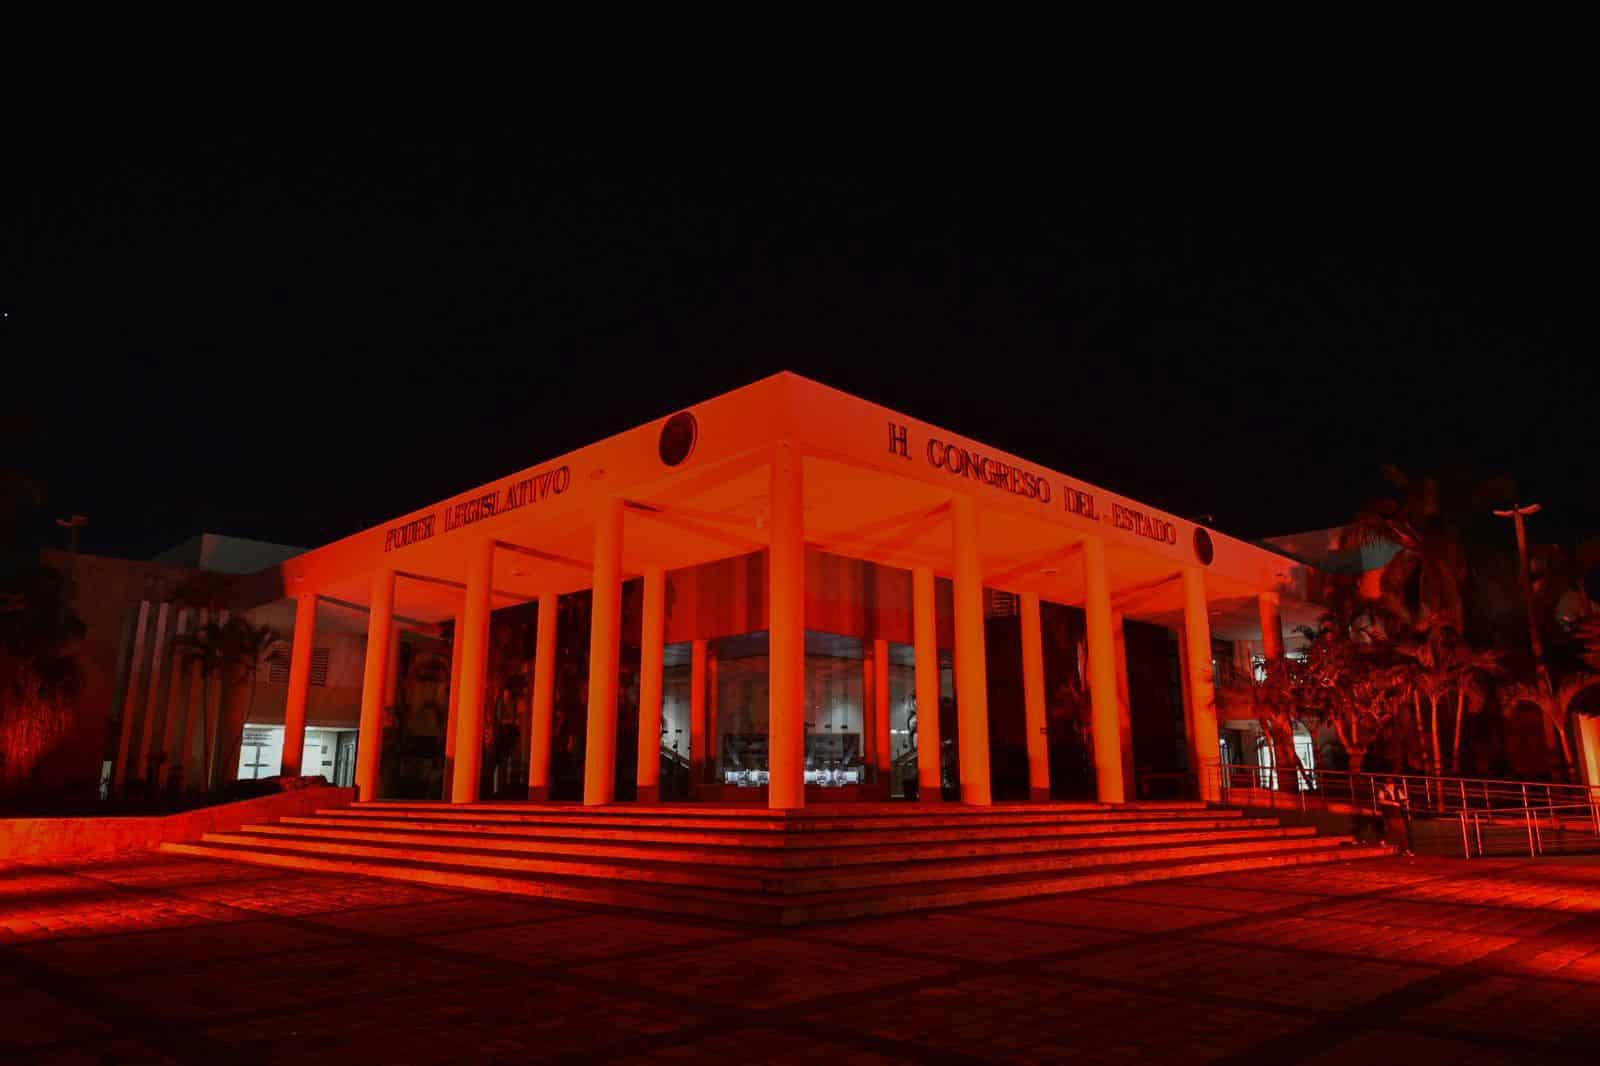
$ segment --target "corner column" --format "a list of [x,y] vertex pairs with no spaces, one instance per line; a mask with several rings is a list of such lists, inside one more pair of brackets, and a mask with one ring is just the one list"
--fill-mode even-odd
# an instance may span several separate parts
[[1125,792],[1131,800],[1139,798],[1134,762],[1134,750],[1124,617],[1120,611],[1112,610],[1112,624],[1118,699],[1119,729]]
[[1025,592],[1020,597],[1026,741],[1029,769],[1030,799],[1034,802],[1049,802],[1051,794],[1041,619],[1041,602],[1037,593]]
[[1118,697],[1115,644],[1109,580],[1104,541],[1097,536],[1087,536],[1083,542],[1086,594],[1085,613],[1091,711],[1091,731],[1099,802],[1124,803],[1127,798],[1123,764],[1121,714]]
[[395,587],[394,569],[381,565],[374,574],[370,598],[367,641],[365,656],[355,779],[358,801],[371,801],[377,798],[383,735],[383,702],[386,685],[385,677],[389,644],[392,638],[392,621]]
[[873,723],[879,783],[884,799],[892,798],[893,783],[893,751],[890,706],[889,648],[887,639],[875,639],[873,643]]
[[941,747],[939,714],[940,706],[936,617],[935,577],[931,568],[920,567],[913,569],[913,632],[915,663],[915,686],[918,715],[918,757],[919,799],[924,802],[942,801]]
[[595,531],[584,787],[584,805],[605,805],[614,802],[615,793],[618,674],[620,662],[621,571],[624,504],[620,498],[605,499]]
[[457,703],[460,687],[463,635],[465,625],[463,612],[456,611],[452,633],[450,676],[446,707],[445,761],[441,799],[448,802],[453,788],[455,759],[459,721]]
[[457,722],[456,745],[451,787],[451,803],[472,803],[479,800],[483,747],[484,691],[487,672],[490,631],[490,595],[495,547],[493,540],[483,539],[471,545],[462,615],[459,691],[451,696]]
[[773,809],[799,809],[805,805],[805,754],[804,535],[802,459],[790,442],[777,444],[772,458],[770,488],[771,534],[769,554],[769,807]]
[[641,674],[639,692],[637,795],[639,803],[658,803],[660,799],[660,775],[663,673],[665,622],[665,571],[660,566],[646,567],[643,581]]
[[704,639],[694,639],[691,644],[690,741],[690,768],[691,798],[695,795],[700,785],[707,784],[711,757],[708,706],[708,642]]
[[315,638],[317,597],[310,593],[303,593],[297,597],[289,667],[281,773],[285,777],[298,776],[302,773],[306,718],[313,650]]
[[548,801],[550,794],[550,767],[553,743],[553,700],[556,666],[558,623],[558,595],[553,592],[546,592],[539,596],[537,612],[534,674],[531,707],[529,762],[529,800],[537,802]]
[[1216,709],[1210,635],[1204,576],[1199,568],[1189,567],[1182,572],[1184,599],[1184,638],[1186,646],[1186,688],[1190,695],[1191,735],[1191,761],[1198,778],[1200,798],[1208,803],[1220,800],[1219,761],[1219,732]]
[[960,752],[961,793],[963,803],[986,806],[991,804],[990,763],[982,583],[975,502],[964,495],[952,499],[954,569],[955,677],[958,707],[958,741]]

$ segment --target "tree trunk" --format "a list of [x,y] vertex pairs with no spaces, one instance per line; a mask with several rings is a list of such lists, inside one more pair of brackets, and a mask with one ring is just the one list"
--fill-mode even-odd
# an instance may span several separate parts
[[1292,728],[1284,737],[1281,731],[1275,731],[1272,738],[1279,790],[1286,792],[1299,791],[1298,759],[1294,748]]
[[1443,766],[1442,750],[1439,730],[1438,695],[1429,695],[1430,714],[1429,719],[1431,736],[1433,769],[1435,775],[1441,774]]
[[1563,777],[1565,781],[1571,782],[1576,780],[1575,769],[1575,757],[1572,748],[1568,725],[1563,716],[1558,715],[1553,718],[1553,724],[1557,733],[1560,745],[1560,752],[1563,762]]
[[1453,774],[1460,775],[1461,771],[1461,747],[1464,719],[1466,696],[1466,688],[1460,688],[1457,693],[1454,734],[1451,766]]
[[1421,769],[1424,773],[1429,772],[1428,761],[1428,749],[1427,734],[1424,715],[1422,710],[1420,693],[1413,692],[1412,697],[1414,716],[1414,723],[1418,747],[1418,762]]
[[189,730],[193,680],[190,661],[184,661],[176,672],[179,706],[172,753],[167,769],[169,787],[174,791],[181,792],[184,788],[184,777],[190,758]]
[[202,765],[201,792],[209,792],[211,788],[212,750],[211,705],[210,690],[211,686],[209,672],[202,666],[201,734],[202,746]]
[[1367,747],[1363,745],[1352,745],[1346,747],[1349,772],[1354,775],[1362,773],[1362,767],[1367,751]]

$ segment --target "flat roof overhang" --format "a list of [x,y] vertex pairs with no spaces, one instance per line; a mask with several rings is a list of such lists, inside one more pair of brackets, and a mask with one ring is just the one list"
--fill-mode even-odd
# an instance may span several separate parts
[[[652,565],[674,570],[765,548],[771,459],[778,442],[790,441],[803,458],[806,542],[821,550],[904,568],[926,566],[948,578],[952,554],[949,504],[956,493],[978,503],[980,552],[987,586],[1069,605],[1084,602],[1081,541],[1092,534],[1105,540],[1114,608],[1133,619],[1172,625],[1182,618],[1181,570],[1203,568],[1215,634],[1234,639],[1258,638],[1257,593],[1292,588],[1297,561],[1208,529],[1213,558],[1203,561],[1192,522],[791,373],[781,373],[687,409],[697,425],[693,450],[679,465],[669,467],[660,454],[664,417],[293,558],[279,567],[284,595],[314,594],[351,607],[369,603],[374,570],[390,566],[397,574],[395,614],[424,623],[450,620],[461,605],[470,545],[486,536],[496,541],[492,605],[499,607],[590,587],[593,532],[606,500],[620,497],[625,507],[623,566],[629,577]],[[1285,626],[1312,621],[1316,609],[1285,599]]]

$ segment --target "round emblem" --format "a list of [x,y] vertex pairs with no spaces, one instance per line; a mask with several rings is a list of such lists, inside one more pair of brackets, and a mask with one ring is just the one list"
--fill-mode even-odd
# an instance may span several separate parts
[[659,441],[659,455],[662,462],[669,466],[676,466],[685,461],[693,452],[697,439],[697,421],[691,413],[686,411],[677,413],[668,419],[662,428]]
[[1204,565],[1210,565],[1214,557],[1214,545],[1211,537],[1207,530],[1197,527],[1194,532],[1193,543],[1196,557]]

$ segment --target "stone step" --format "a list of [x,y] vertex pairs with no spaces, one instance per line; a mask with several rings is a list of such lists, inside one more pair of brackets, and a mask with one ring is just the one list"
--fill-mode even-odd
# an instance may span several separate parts
[[[814,846],[815,835],[786,833],[775,829],[730,829],[638,828],[622,826],[592,826],[579,823],[487,823],[469,820],[442,820],[387,818],[341,818],[331,814],[283,817],[278,824],[355,831],[383,830],[469,834],[488,837],[525,837],[533,839],[581,841],[618,841],[696,846],[730,846],[779,850]],[[1276,819],[1234,817],[1106,820],[1084,823],[927,827],[912,825],[902,829],[837,830],[826,834],[826,845],[843,849],[954,841],[1019,839],[1190,830],[1277,826]]]
[[572,878],[591,878],[789,894],[836,891],[877,886],[900,887],[926,881],[1026,874],[1135,861],[1173,860],[1274,850],[1286,851],[1326,846],[1326,841],[1305,834],[1295,837],[1260,834],[1233,836],[1208,835],[1205,839],[1166,843],[1107,842],[1096,848],[1061,852],[871,863],[850,866],[795,869],[762,865],[729,866],[702,863],[660,852],[647,859],[512,853],[437,841],[409,841],[397,844],[299,837],[245,832],[207,833],[203,842],[292,852],[439,863],[473,868]]
[[1035,897],[1135,883],[1289,865],[1343,861],[1393,854],[1385,847],[1356,847],[1330,842],[1323,848],[1205,858],[1186,862],[1133,862],[1047,875],[972,879],[917,886],[902,892],[886,893],[878,889],[816,894],[809,897],[781,897],[588,879],[516,876],[437,863],[319,855],[213,843],[161,845],[171,853],[315,871],[367,876],[454,888],[502,893],[697,916],[710,919],[777,926]]
[[591,835],[553,836],[523,828],[464,831],[423,828],[403,822],[385,822],[377,826],[322,821],[314,818],[287,818],[274,825],[246,826],[240,831],[274,837],[334,840],[392,845],[415,844],[437,847],[460,847],[526,854],[624,859],[659,859],[687,863],[793,869],[893,862],[908,862],[1128,846],[1132,847],[1218,839],[1217,827],[1226,826],[1228,837],[1243,835],[1283,838],[1314,835],[1312,828],[1283,828],[1271,819],[1241,820],[1196,828],[1179,823],[1151,823],[1091,834],[1020,836],[994,839],[969,833],[946,841],[913,840],[891,845],[838,847],[830,840],[828,846],[802,847],[799,840],[784,848],[754,847],[740,843],[687,841],[664,834],[650,834],[664,839],[640,839],[640,834],[618,839],[597,839]]
[[392,819],[398,814],[409,821],[436,823],[452,822],[630,828],[737,829],[801,833],[883,829],[968,828],[985,825],[1084,824],[1158,816],[1170,820],[1189,818],[1213,819],[1242,817],[1241,810],[1221,808],[1209,809],[1199,805],[1151,808],[1129,806],[1079,811],[1057,811],[1037,808],[1011,811],[1005,808],[953,808],[971,813],[956,814],[907,812],[896,814],[841,814],[815,819],[808,817],[774,817],[764,814],[733,818],[671,813],[637,813],[648,809],[587,808],[571,806],[552,810],[511,810],[485,809],[477,805],[428,805],[411,808],[374,804],[318,812],[320,816],[355,820]]

